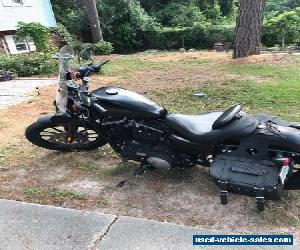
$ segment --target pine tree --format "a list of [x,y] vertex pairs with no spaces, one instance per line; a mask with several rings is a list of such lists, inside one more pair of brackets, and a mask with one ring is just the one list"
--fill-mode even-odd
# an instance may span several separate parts
[[239,11],[237,19],[236,28],[235,48],[234,53],[234,58],[238,58],[245,57],[251,55],[256,55],[260,53],[259,46],[261,42],[262,29],[263,21],[263,16],[266,0],[239,0]]
[[91,31],[92,35],[93,42],[96,43],[102,41],[103,41],[103,37],[101,28],[100,24],[100,20],[99,18],[95,0],[81,0],[81,3],[84,9],[87,14],[89,21]]

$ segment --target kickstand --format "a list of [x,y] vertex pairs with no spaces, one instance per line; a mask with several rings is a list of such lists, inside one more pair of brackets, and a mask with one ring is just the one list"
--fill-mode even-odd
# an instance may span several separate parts
[[142,162],[139,167],[134,170],[134,176],[140,176],[146,172],[149,171],[153,170],[154,168],[149,165],[145,162]]

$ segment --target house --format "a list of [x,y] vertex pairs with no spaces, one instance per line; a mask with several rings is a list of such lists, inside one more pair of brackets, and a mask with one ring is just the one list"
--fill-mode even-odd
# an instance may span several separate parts
[[27,23],[34,22],[38,22],[48,27],[56,27],[56,22],[52,8],[50,0],[0,0],[0,53],[13,54],[25,53],[28,52],[35,51],[36,48],[32,42],[20,41],[17,39],[16,35],[17,24],[21,21]]

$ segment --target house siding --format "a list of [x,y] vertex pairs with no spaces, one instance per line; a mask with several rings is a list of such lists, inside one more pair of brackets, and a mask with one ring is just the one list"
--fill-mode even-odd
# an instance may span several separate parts
[[6,54],[10,53],[9,47],[6,40],[5,36],[10,35],[14,35],[15,33],[15,31],[7,31],[3,32],[0,32],[0,54]]
[[0,54],[6,54],[7,52],[5,45],[5,41],[4,36],[0,34]]
[[4,35],[0,33],[0,55],[2,52],[2,54],[6,52],[5,49],[4,45],[5,46],[4,44],[5,40],[4,39]]
[[0,0],[0,31],[15,30],[17,29],[17,25],[19,21],[26,22],[26,23],[33,22],[39,22],[44,25],[48,27],[56,27],[56,23],[50,0],[28,0],[24,1],[24,5],[18,6],[10,6],[7,4],[8,0]]

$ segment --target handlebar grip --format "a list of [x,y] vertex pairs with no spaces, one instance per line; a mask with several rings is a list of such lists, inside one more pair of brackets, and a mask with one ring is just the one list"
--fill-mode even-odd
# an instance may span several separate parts
[[101,67],[109,62],[109,60],[106,60],[99,63],[100,64],[90,65],[90,67],[95,71],[93,72],[97,72],[100,71]]
[[110,60],[106,60],[101,62],[100,62],[98,66],[100,66],[100,67],[108,63]]

